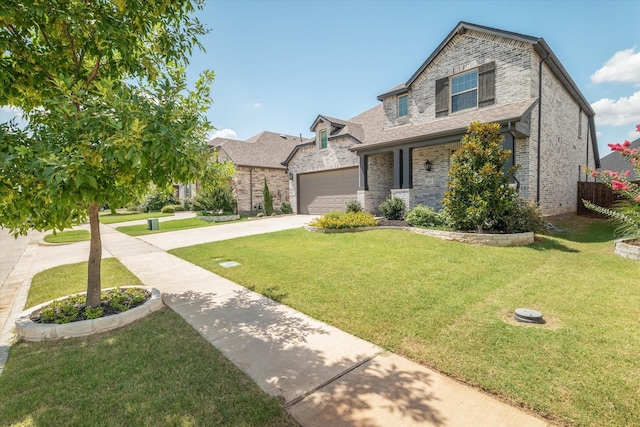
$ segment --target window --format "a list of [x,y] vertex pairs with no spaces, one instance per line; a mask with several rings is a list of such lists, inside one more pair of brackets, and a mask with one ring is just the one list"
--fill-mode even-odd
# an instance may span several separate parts
[[327,148],[327,132],[328,131],[324,130],[322,131],[321,132],[321,149],[323,149]]
[[473,70],[473,71],[456,76],[451,78],[451,111],[455,112],[469,108],[473,108],[477,106],[478,80],[478,70]]
[[398,97],[398,117],[402,117],[407,116],[408,112],[408,98],[407,94],[402,96]]

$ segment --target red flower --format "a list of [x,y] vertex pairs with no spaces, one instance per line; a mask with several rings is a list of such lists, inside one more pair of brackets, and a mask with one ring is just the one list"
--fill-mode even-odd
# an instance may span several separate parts
[[640,195],[638,196],[633,200],[637,201],[640,201]]
[[624,147],[628,147],[631,146],[631,142],[627,140],[625,140],[623,144]]
[[590,174],[591,177],[597,177],[599,175],[597,171],[592,171]]
[[636,131],[639,132],[640,132],[640,124],[636,125]]
[[622,190],[620,191],[630,190],[630,188],[626,183],[614,180],[612,180],[611,183],[613,189],[616,190]]
[[628,177],[630,175],[631,171],[629,170],[626,171],[622,174],[626,177]]

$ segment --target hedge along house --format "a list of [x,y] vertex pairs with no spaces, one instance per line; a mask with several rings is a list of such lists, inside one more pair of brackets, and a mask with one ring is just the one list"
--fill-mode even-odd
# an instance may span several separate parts
[[[296,147],[285,163],[293,174],[291,198],[300,213],[323,213],[329,205],[316,202],[321,198],[338,203],[338,199],[357,198],[367,211],[376,212],[380,203],[390,196],[401,197],[410,208],[420,203],[439,209],[446,189],[452,153],[457,149],[469,123],[476,121],[501,123],[505,148],[512,150],[511,164],[521,164],[515,179],[522,197],[538,202],[545,216],[577,211],[577,181],[591,179],[585,167],[596,168],[599,164],[593,110],[557,58],[543,39],[462,22],[451,32],[415,73],[404,83],[378,96],[382,104],[347,121],[318,116],[311,129],[316,133],[316,141]],[[333,199],[330,194],[330,182],[342,174],[343,179],[357,181],[357,189],[341,187]]]
[[236,170],[232,182],[238,213],[250,214],[262,209],[264,205],[263,194],[264,179],[266,178],[270,192],[273,196],[274,208],[279,209],[280,204],[285,201],[289,201],[289,182],[286,168],[281,163],[296,145],[304,141],[298,137],[265,131],[244,141],[222,138],[215,138],[208,142],[208,146],[217,152],[219,161],[231,161],[234,165]]

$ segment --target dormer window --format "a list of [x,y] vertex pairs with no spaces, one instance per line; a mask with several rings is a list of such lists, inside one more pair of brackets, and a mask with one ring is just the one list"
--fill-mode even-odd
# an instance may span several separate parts
[[321,132],[321,149],[326,149],[327,147],[327,132],[328,131],[324,130],[322,131]]
[[404,117],[408,115],[408,95],[398,96],[398,117]]
[[455,76],[451,78],[451,111],[455,112],[466,109],[476,107],[478,103],[478,70],[476,70]]

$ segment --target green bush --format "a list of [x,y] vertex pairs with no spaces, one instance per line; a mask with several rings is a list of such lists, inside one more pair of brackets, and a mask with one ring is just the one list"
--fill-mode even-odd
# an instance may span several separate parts
[[174,213],[176,210],[176,206],[174,205],[165,205],[167,206],[163,206],[161,210],[162,213]]
[[174,205],[174,208],[175,212],[180,212],[185,211],[185,207],[183,205],[179,204],[180,205]]
[[169,194],[165,192],[154,190],[145,196],[144,200],[139,206],[138,210],[142,212],[156,212],[161,210],[165,205],[172,204],[178,204],[172,194]]
[[269,216],[273,214],[273,197],[270,192],[267,182],[266,177],[264,178],[263,193],[263,206],[265,215]]
[[386,219],[391,220],[403,220],[406,210],[405,202],[401,199],[397,197],[392,198],[387,198],[384,202],[380,204],[379,208],[382,214]]
[[346,212],[360,212],[363,210],[361,205],[359,201],[355,200],[352,200],[346,203]]
[[433,208],[419,204],[407,213],[405,220],[411,225],[417,227],[439,227],[445,225],[445,220],[442,214],[434,210]]
[[511,155],[511,151],[503,149],[503,137],[500,133],[500,125],[496,123],[486,123],[474,122],[469,125],[468,130],[462,140],[462,146],[452,155],[452,163],[449,173],[450,178],[443,201],[446,214],[453,227],[460,230],[472,230],[480,232],[484,230],[496,230],[499,219],[517,203],[517,191],[508,184],[518,168],[512,166],[506,174],[504,170],[507,161]]
[[332,211],[319,218],[312,220],[310,224],[311,226],[325,229],[351,229],[363,227],[372,227],[377,225],[377,223],[372,215],[364,212],[350,212],[344,213],[337,211]]
[[283,201],[280,206],[280,210],[282,214],[289,214],[293,213],[293,209],[290,203],[286,201]]
[[198,210],[197,205],[197,204],[194,198],[186,198],[188,199],[184,199],[183,204],[184,210],[189,211],[194,211]]
[[236,202],[231,188],[227,186],[221,186],[207,193],[199,194],[192,203],[190,203],[191,210],[198,210],[214,212],[236,212]]
[[495,228],[499,231],[510,233],[533,232],[538,233],[544,230],[545,223],[539,208],[534,202],[518,199],[516,203],[497,220]]

